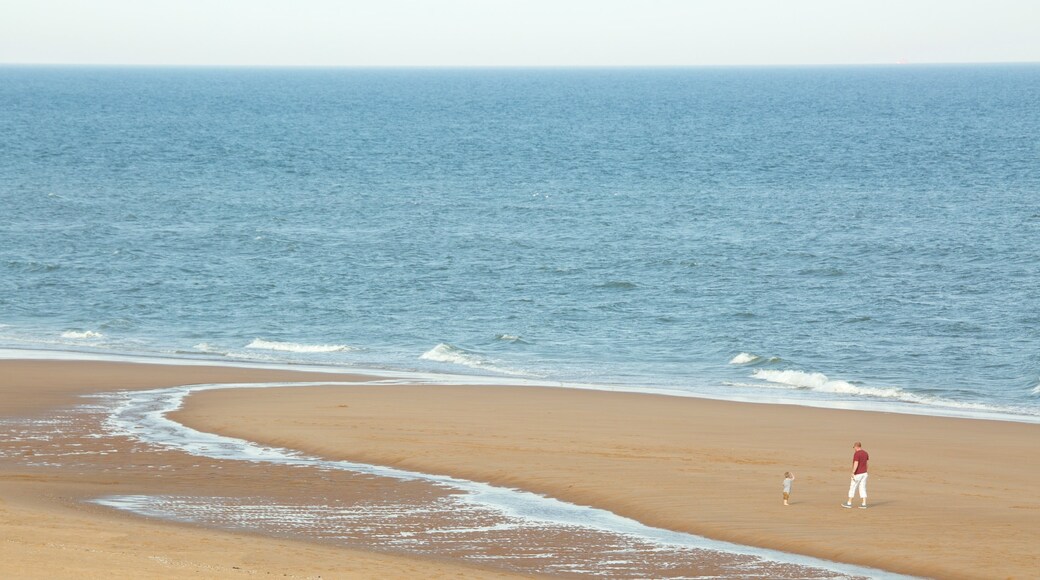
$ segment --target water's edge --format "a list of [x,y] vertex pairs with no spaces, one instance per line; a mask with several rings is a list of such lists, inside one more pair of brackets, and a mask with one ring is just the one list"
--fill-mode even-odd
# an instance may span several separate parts
[[766,398],[757,395],[743,395],[737,392],[725,394],[660,387],[569,382],[487,375],[441,373],[354,366],[288,362],[262,362],[198,356],[103,352],[33,348],[17,348],[5,346],[0,348],[0,360],[57,360],[114,362],[138,364],[201,366],[278,370],[335,374],[358,374],[381,377],[411,384],[496,385],[530,386],[644,394],[745,403],[787,405],[826,409],[891,413],[911,415],[1036,424],[1040,424],[1040,415],[1024,415],[991,410],[942,408],[929,405],[886,401],[857,400],[853,402],[823,399],[790,397],[779,391]]

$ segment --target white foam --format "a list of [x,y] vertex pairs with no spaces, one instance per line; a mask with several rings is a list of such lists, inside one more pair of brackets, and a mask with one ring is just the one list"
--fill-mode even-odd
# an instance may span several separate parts
[[424,360],[459,365],[508,375],[521,376],[531,376],[527,373],[498,366],[494,362],[483,357],[476,353],[445,343],[440,343],[420,356]]
[[901,390],[897,388],[879,388],[860,386],[841,380],[832,380],[822,373],[816,372],[805,372],[794,370],[761,370],[755,370],[752,376],[768,382],[808,389],[819,392],[842,394],[863,395],[888,398],[900,398]]
[[734,365],[753,365],[757,366],[761,364],[769,363],[769,364],[782,362],[781,358],[776,356],[766,357],[746,352],[742,352],[730,359],[729,364]]
[[488,362],[480,356],[461,348],[444,343],[439,343],[433,348],[421,355],[420,358],[426,360],[456,364],[476,368],[487,366]]
[[746,364],[761,360],[761,357],[757,355],[744,352],[742,352],[730,359],[729,364],[738,365]]
[[86,331],[80,331],[68,330],[61,334],[61,338],[72,339],[96,339],[105,337],[102,333],[88,330]]
[[225,354],[225,351],[216,347],[205,342],[194,344],[192,348],[200,352],[208,353]]
[[1032,389],[1032,393],[1035,394],[1040,395],[1040,383],[1038,383],[1037,386]]
[[[760,369],[753,372],[752,377],[783,387],[825,393],[892,400],[907,403],[991,413],[1028,414],[1036,416],[1035,412],[1019,408],[1002,407],[989,404],[950,400],[928,395],[913,393],[897,387],[874,387],[858,385],[842,380],[834,380],[819,372],[806,372],[794,370],[764,370]],[[744,386],[738,383],[729,383],[735,386]]]
[[279,351],[284,352],[307,353],[323,353],[353,351],[358,349],[347,345],[333,344],[304,344],[288,342],[272,341],[256,338],[244,348],[250,349]]

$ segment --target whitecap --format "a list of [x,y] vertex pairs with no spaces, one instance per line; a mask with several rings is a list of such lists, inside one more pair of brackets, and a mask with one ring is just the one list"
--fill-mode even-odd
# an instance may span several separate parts
[[224,355],[229,354],[223,350],[208,343],[203,342],[195,345],[194,344],[192,348],[200,352],[214,354],[220,354]]
[[421,355],[420,359],[458,365],[515,376],[536,376],[527,373],[498,366],[492,361],[476,353],[445,343],[440,343]]
[[252,349],[302,353],[321,353],[340,352],[358,350],[355,348],[347,345],[335,344],[304,344],[289,342],[272,341],[256,338],[244,348]]
[[105,337],[102,333],[88,330],[86,331],[67,330],[61,334],[61,338],[72,339],[97,339]]
[[433,348],[421,355],[420,358],[426,360],[455,364],[476,368],[487,366],[488,361],[476,354],[461,348],[445,343],[439,343]]
[[776,356],[766,357],[746,352],[742,352],[730,359],[729,364],[734,365],[752,365],[756,366],[779,363],[784,360]]
[[730,359],[729,364],[737,365],[741,365],[750,363],[755,362],[761,360],[760,356],[754,354],[742,352]]
[[[753,372],[752,377],[777,386],[773,388],[786,388],[841,395],[862,396],[930,406],[981,412],[990,412],[1032,415],[1037,415],[1036,410],[1018,407],[997,406],[985,403],[951,400],[929,395],[910,392],[897,387],[874,387],[858,385],[842,380],[832,379],[820,372],[806,372],[794,370],[764,370],[760,369]],[[738,383],[731,383],[731,386],[748,386]]]
[[912,395],[894,387],[880,388],[855,385],[843,380],[831,379],[821,372],[806,372],[794,370],[759,370],[755,371],[752,376],[768,382],[821,392],[840,394],[863,395],[907,400],[906,396]]

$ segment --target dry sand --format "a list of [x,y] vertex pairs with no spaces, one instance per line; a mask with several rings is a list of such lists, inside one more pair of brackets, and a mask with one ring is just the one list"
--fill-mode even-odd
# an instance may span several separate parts
[[[495,571],[444,561],[364,551],[242,533],[232,533],[151,520],[88,504],[84,500],[110,494],[195,493],[254,493],[277,480],[258,480],[235,462],[194,467],[177,458],[167,458],[171,468],[160,473],[137,467],[121,455],[121,449],[94,464],[61,469],[28,465],[12,452],[25,443],[0,440],[0,578],[230,578],[243,577],[336,578],[485,578],[510,577]],[[215,382],[357,380],[357,376],[209,367],[149,365],[97,362],[40,361],[0,361],[0,422],[17,417],[46,417],[56,409],[85,402],[80,396],[96,392]],[[75,445],[91,445],[89,439]]]
[[[726,402],[636,394],[525,387],[361,386],[204,392],[192,396],[175,419],[197,428],[310,452],[330,458],[353,460],[522,488],[576,503],[601,507],[648,524],[720,539],[922,576],[949,578],[1036,578],[1040,573],[1040,466],[1035,459],[1040,448],[1040,425]],[[840,508],[847,494],[853,441],[861,440],[870,454],[869,510]],[[782,506],[781,482],[788,469],[796,474],[791,506]]]

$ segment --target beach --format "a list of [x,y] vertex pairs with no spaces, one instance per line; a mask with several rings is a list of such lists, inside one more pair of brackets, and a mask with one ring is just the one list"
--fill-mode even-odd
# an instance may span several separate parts
[[[90,402],[80,397],[103,391],[152,388],[188,383],[314,379],[316,374],[219,367],[67,361],[0,361],[0,428],[12,429],[0,444],[0,576],[7,578],[228,578],[267,575],[295,578],[387,577],[392,578],[428,577],[477,578],[510,576],[501,572],[427,558],[411,558],[401,554],[384,554],[261,536],[244,530],[237,533],[196,527],[138,517],[87,503],[91,499],[125,491],[133,493],[179,492],[251,494],[263,489],[263,482],[244,482],[233,464],[221,465],[218,477],[212,469],[192,471],[189,466],[172,457],[168,467],[157,472],[156,466],[136,468],[126,458],[130,449],[120,441],[105,451],[112,461],[56,466],[49,461],[37,466],[34,457],[45,455],[54,441],[18,441],[10,433],[23,431],[18,420],[47,421],[56,410]],[[326,380],[352,380],[358,376],[320,374]],[[81,448],[89,444],[81,440],[64,444]]]
[[[632,393],[523,386],[372,384],[370,376],[219,367],[63,361],[0,361],[3,418],[47,418],[57,410],[89,402],[92,393],[192,384],[291,381],[353,383],[348,385],[221,389],[192,393],[171,418],[192,428],[314,455],[521,489],[579,505],[597,507],[657,528],[911,575],[947,578],[1029,578],[1039,566],[1040,506],[1034,483],[1040,469],[1030,463],[1040,427],[1034,424],[743,403]],[[281,573],[299,577],[392,577],[454,575],[477,577],[507,575],[507,571],[456,559],[409,554],[408,549],[352,549],[322,541],[302,541],[289,532],[275,538],[248,528],[232,531],[143,517],[90,502],[98,498],[120,496],[276,498],[283,506],[319,494],[330,504],[344,493],[369,501],[409,502],[435,493],[416,482],[400,482],[389,495],[383,480],[336,474],[304,477],[296,469],[269,467],[258,480],[256,465],[241,461],[213,461],[134,447],[114,437],[88,461],[54,458],[96,444],[87,432],[72,443],[76,429],[66,427],[61,454],[46,451],[55,441],[6,441],[0,459],[4,577],[93,575],[225,577],[234,573]],[[848,486],[853,442],[859,440],[870,453],[869,510],[841,509]],[[790,507],[781,505],[781,484],[785,470],[796,474]],[[50,457],[34,462],[30,449]]]

